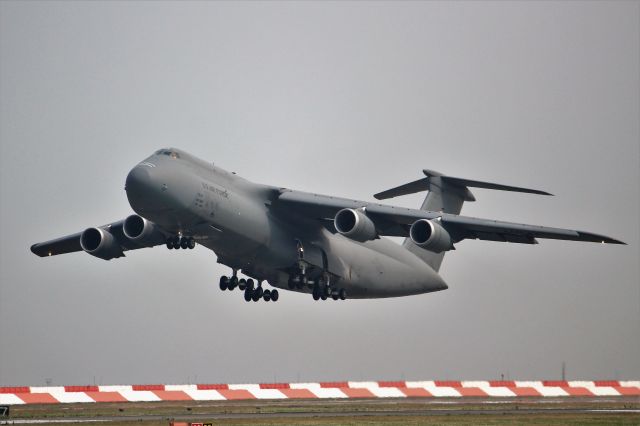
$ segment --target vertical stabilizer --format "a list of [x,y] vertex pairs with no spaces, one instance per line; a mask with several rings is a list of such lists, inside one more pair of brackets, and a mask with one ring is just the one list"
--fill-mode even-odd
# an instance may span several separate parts
[[[429,191],[421,207],[422,210],[432,211],[458,215],[461,211],[463,203],[467,201],[475,201],[475,198],[467,187],[473,187],[498,190],[546,195],[552,195],[547,192],[531,189],[473,180],[446,176],[434,171],[422,170],[426,177],[374,195],[375,199],[385,199],[418,192]],[[437,253],[426,250],[415,245],[410,238],[406,238],[402,245],[433,268],[436,272],[440,268],[445,252]]]
[[[475,199],[469,190],[464,186],[460,186],[449,183],[439,173],[425,170],[425,174],[429,182],[427,195],[421,206],[421,210],[432,211],[439,211],[451,214],[460,214],[464,201],[474,201]],[[446,252],[435,253],[424,249],[413,243],[409,237],[404,239],[403,246],[430,266],[437,272],[439,270]]]

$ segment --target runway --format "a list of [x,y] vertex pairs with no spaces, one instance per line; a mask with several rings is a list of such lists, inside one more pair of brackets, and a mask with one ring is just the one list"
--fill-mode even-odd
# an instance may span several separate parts
[[443,417],[466,423],[474,423],[482,419],[520,421],[542,417],[548,420],[574,418],[580,420],[594,417],[606,420],[621,419],[625,422],[640,422],[640,397],[628,397],[544,398],[490,398],[408,399],[314,400],[280,401],[166,402],[74,404],[58,405],[30,405],[12,407],[11,417],[5,420],[13,424],[60,424],[67,423],[168,424],[171,420],[189,422],[292,424],[335,424],[348,423],[354,420],[379,423],[399,424],[405,421],[429,423]]

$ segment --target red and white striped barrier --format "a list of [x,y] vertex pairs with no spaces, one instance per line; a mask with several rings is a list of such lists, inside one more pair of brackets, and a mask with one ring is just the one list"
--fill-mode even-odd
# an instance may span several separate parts
[[640,381],[405,381],[378,381],[364,382],[273,383],[253,384],[146,385],[104,386],[15,387],[0,387],[0,404],[36,404],[59,403],[105,402],[170,401],[195,401],[270,399],[362,398],[394,398],[417,397],[431,398],[446,397],[564,397],[587,396],[640,396]]

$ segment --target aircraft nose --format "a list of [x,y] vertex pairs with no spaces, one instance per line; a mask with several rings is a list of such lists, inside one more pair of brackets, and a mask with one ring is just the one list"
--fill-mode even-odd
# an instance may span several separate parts
[[125,184],[125,188],[130,205],[137,212],[143,212],[159,208],[158,190],[156,180],[153,175],[153,171],[148,167],[142,165],[138,165],[131,170],[127,176]]
[[149,173],[146,167],[140,166],[136,166],[131,170],[127,176],[125,186],[125,190],[129,193],[141,193],[148,189],[149,185],[151,181]]

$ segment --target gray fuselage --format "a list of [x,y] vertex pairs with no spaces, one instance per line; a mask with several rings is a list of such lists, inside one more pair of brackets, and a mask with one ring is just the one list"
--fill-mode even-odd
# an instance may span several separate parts
[[[304,263],[312,273],[330,275],[332,285],[346,289],[349,298],[374,298],[412,295],[446,289],[447,285],[429,265],[404,247],[384,237],[361,243],[336,233],[332,222],[321,217],[310,219],[272,203],[287,189],[257,184],[179,150],[172,149],[159,151],[134,167],[127,177],[125,188],[130,205],[136,213],[159,226],[168,235],[183,235],[193,237],[200,244],[215,252],[219,262],[260,281],[268,281],[273,287],[286,288],[290,272]],[[296,291],[309,292],[308,287]]]

